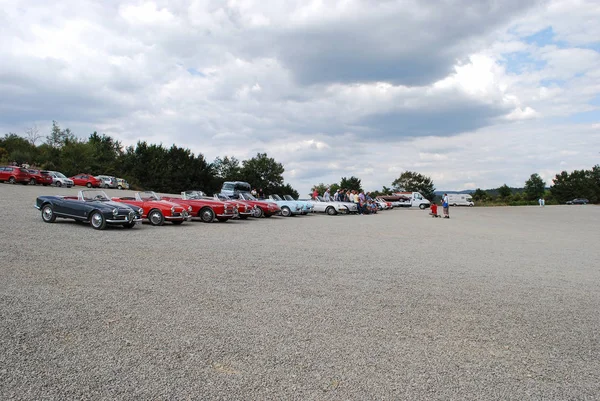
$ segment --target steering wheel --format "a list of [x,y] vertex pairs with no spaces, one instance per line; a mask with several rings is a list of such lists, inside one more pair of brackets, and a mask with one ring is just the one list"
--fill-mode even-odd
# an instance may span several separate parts
[[94,200],[103,200],[105,199],[103,195],[96,195],[94,198]]

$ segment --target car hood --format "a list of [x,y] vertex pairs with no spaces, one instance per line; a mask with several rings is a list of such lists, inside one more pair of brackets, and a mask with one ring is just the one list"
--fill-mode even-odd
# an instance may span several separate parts
[[112,209],[117,208],[128,209],[132,209],[132,207],[127,204],[121,202],[109,201],[86,201],[87,204],[95,205],[100,206],[104,206],[104,207]]

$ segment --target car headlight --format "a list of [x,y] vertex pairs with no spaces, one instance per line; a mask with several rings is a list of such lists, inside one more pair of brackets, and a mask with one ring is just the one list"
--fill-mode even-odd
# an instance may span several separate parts
[[141,208],[138,209],[138,213],[141,217],[143,214],[143,209]]
[[113,216],[117,216],[118,214],[118,210],[116,207],[114,210],[113,208],[112,214],[113,212]]
[[175,208],[173,205],[171,208],[171,214],[172,216],[175,212]]
[[188,212],[192,212],[192,207],[190,206],[188,206]]

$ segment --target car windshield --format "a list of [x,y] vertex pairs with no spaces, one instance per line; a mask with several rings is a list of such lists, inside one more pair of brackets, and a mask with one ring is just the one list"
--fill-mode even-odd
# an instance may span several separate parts
[[186,198],[189,199],[203,199],[201,198],[205,195],[201,192],[197,191],[185,191],[184,193]]
[[241,192],[239,193],[240,199],[251,200],[258,200],[249,192]]
[[324,202],[324,200],[322,196],[318,196],[316,199],[317,201]]
[[84,191],[80,191],[80,197],[79,195],[80,200],[89,201],[109,201],[110,199],[104,191],[100,190],[82,190]]
[[65,178],[67,177],[62,174],[63,173],[57,172],[55,172],[54,175],[59,178]]
[[289,195],[284,195],[284,199],[290,201],[294,201],[293,197]]
[[278,201],[282,201],[283,199],[278,195],[272,195],[273,199]]
[[135,194],[136,200],[144,201],[147,201],[160,200],[160,196],[155,193],[156,192],[150,191],[142,191],[144,192],[139,192]]

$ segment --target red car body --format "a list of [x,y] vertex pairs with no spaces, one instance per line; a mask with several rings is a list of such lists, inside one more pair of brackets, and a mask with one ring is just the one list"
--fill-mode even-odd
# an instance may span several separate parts
[[30,183],[31,175],[28,170],[22,167],[14,166],[0,166],[0,182],[7,181],[12,184],[21,183],[25,185]]
[[169,221],[178,226],[185,221],[191,220],[190,207],[181,205],[170,201],[163,200],[153,192],[137,192],[134,197],[115,197],[111,200],[119,202],[134,206],[143,209],[142,219],[148,219],[151,224],[158,226],[163,225],[165,221]]
[[270,217],[281,213],[281,209],[279,205],[273,202],[262,201],[257,199],[253,198],[251,194],[243,193],[236,193],[232,199],[237,202],[241,202],[245,203],[253,208],[254,212],[253,216],[258,218],[261,217]]
[[254,215],[254,210],[253,206],[246,204],[246,203],[228,198],[220,198],[217,194],[212,197],[207,196],[203,191],[182,191],[182,197],[190,196],[196,198],[201,197],[202,199],[213,200],[217,201],[230,203],[234,205],[237,211],[236,216],[234,217],[239,217],[241,219],[246,219]]
[[90,174],[81,173],[69,178],[74,182],[74,185],[85,186],[89,188],[98,188],[102,185],[102,181]]
[[190,199],[184,194],[182,198],[168,197],[164,197],[161,199],[166,200],[185,206],[191,206],[192,209],[190,213],[193,217],[199,217],[204,222],[208,223],[213,222],[215,218],[220,222],[224,222],[236,216],[235,205],[231,203],[201,198],[197,199]]
[[52,185],[53,181],[53,180],[48,171],[40,170],[30,169],[28,170],[31,176],[30,182],[35,185],[36,184],[41,184],[44,186]]

